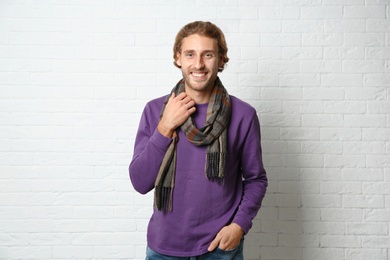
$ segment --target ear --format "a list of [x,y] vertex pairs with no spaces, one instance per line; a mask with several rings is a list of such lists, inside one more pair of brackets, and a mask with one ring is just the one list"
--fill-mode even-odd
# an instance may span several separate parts
[[181,55],[180,52],[176,52],[176,54],[175,58],[176,56],[175,60],[176,64],[181,67],[181,64],[180,59]]
[[219,68],[223,68],[225,63],[224,63],[222,55],[219,55],[219,59],[218,66]]

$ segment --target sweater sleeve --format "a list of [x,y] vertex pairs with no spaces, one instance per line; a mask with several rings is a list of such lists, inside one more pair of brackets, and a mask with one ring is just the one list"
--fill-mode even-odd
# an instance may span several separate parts
[[142,114],[135,141],[133,157],[129,167],[129,175],[133,186],[136,191],[142,194],[146,194],[154,188],[154,185],[158,172],[160,166],[166,151],[171,143],[172,139],[164,136],[158,132],[157,125],[159,121],[159,111],[153,108],[153,107],[149,102],[146,106]]
[[252,222],[260,208],[265,195],[268,183],[265,170],[263,165],[261,144],[260,125],[258,118],[254,111],[251,122],[249,125],[245,139],[241,157],[242,163],[241,167],[243,178],[243,193],[240,205],[236,214],[233,220],[233,222],[239,225],[247,234],[252,226]]

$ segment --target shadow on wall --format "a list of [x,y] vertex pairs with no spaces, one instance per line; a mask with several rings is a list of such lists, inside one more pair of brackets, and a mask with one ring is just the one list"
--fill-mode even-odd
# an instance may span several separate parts
[[319,183],[302,183],[300,179],[302,169],[307,159],[302,153],[301,142],[298,137],[294,137],[295,129],[289,131],[289,127],[283,127],[283,125],[288,125],[292,119],[286,116],[282,119],[286,122],[275,123],[274,118],[270,122],[266,116],[261,118],[263,159],[269,182],[267,193],[260,210],[257,216],[254,220],[252,228],[246,237],[245,244],[245,259],[251,260],[264,259],[302,259],[302,247],[319,247],[319,239],[304,233],[303,221],[307,220],[320,221],[320,215],[319,209],[302,209],[302,193],[319,193]]

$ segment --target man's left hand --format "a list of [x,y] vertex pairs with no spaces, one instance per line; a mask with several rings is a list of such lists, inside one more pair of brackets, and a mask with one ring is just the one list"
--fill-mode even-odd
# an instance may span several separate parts
[[224,227],[219,231],[214,240],[213,240],[208,248],[209,253],[219,246],[220,249],[225,250],[229,250],[233,249],[238,246],[244,233],[242,229],[239,225],[235,223],[231,223],[230,225]]

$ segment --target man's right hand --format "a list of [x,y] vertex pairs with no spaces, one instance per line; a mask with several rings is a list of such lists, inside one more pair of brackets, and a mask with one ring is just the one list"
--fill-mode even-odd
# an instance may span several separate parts
[[176,96],[174,92],[171,95],[166,106],[161,119],[156,129],[163,135],[171,139],[176,128],[182,125],[188,118],[192,114],[196,111],[195,104],[194,100],[184,92],[183,92]]

